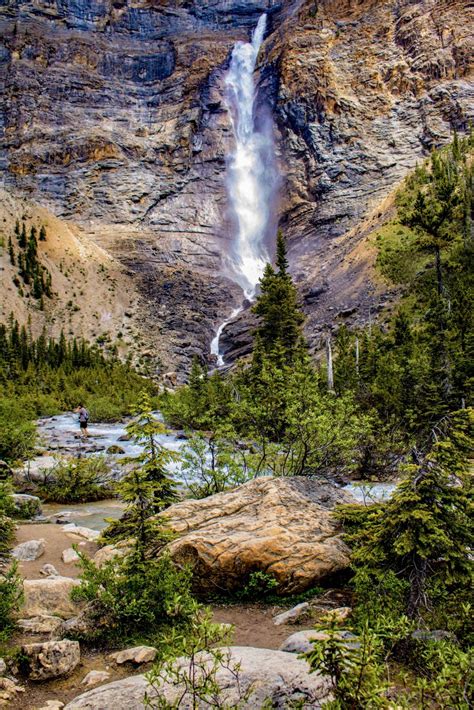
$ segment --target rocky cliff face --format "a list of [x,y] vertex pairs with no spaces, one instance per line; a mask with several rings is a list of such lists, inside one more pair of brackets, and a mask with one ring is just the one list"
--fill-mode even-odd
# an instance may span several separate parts
[[3,148],[1,166],[7,190],[45,206],[127,267],[141,294],[144,337],[152,351],[159,345],[164,369],[185,370],[193,354],[207,354],[214,329],[241,297],[224,268],[231,237],[225,190],[225,159],[233,140],[223,97],[223,81],[233,43],[246,37],[262,11],[269,12],[269,32],[259,59],[260,98],[273,108],[281,170],[285,180],[281,204],[281,224],[289,240],[291,265],[308,313],[308,332],[315,344],[319,333],[339,313],[362,318],[380,301],[383,289],[372,277],[372,254],[363,247],[363,221],[404,175],[433,145],[447,141],[451,128],[465,128],[473,99],[469,52],[469,3],[402,0],[350,2],[243,0],[39,0],[33,2],[13,0],[1,9]]

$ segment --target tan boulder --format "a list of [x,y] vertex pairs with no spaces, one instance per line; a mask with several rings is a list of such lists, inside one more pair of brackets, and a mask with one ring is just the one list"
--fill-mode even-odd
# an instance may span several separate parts
[[341,538],[342,529],[331,513],[336,504],[352,501],[351,497],[336,486],[299,477],[289,478],[262,477],[247,483],[231,491],[217,494],[201,500],[192,500],[175,504],[166,510],[166,519],[179,537],[168,546],[173,558],[181,563],[192,563],[196,588],[204,590],[236,590],[243,586],[252,572],[258,570],[274,576],[278,580],[280,593],[298,593],[310,588],[326,577],[347,568],[349,564],[349,549]]
[[68,577],[56,576],[52,576],[44,579],[24,580],[24,604],[21,612],[22,618],[26,618],[39,617],[47,615],[52,616],[58,616],[64,619],[68,619],[78,614],[83,605],[72,601],[70,597],[70,593],[75,586],[79,585],[79,581]]
[[28,666],[28,675],[31,680],[36,680],[40,681],[67,675],[73,671],[80,662],[80,651],[79,642],[66,639],[65,640],[44,642],[24,645],[21,650]]

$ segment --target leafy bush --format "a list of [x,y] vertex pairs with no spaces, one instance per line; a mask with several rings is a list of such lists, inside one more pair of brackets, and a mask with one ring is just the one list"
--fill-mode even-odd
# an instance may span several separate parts
[[247,582],[239,592],[237,595],[239,599],[251,601],[262,601],[271,596],[278,586],[278,582],[273,576],[261,571],[255,571],[250,574]]
[[220,432],[206,436],[200,432],[188,439],[181,453],[182,457],[181,470],[190,493],[195,498],[203,498],[239,485],[252,478],[252,472],[246,465],[246,461],[239,450],[227,435]]
[[29,420],[35,417],[34,409],[23,404],[26,404],[14,398],[0,397],[0,458],[10,462],[24,459],[33,454],[37,436],[35,425]]
[[14,615],[20,607],[23,597],[23,589],[21,577],[17,573],[17,565],[15,562],[7,572],[0,573],[0,643],[6,642],[15,626]]
[[45,480],[38,485],[38,493],[47,502],[69,503],[90,502],[109,498],[113,495],[114,491],[110,481],[110,471],[105,458],[101,455],[92,457],[71,459],[61,459],[45,476]]
[[144,559],[134,550],[121,557],[116,557],[99,568],[90,560],[80,555],[82,569],[81,584],[71,592],[74,599],[88,602],[85,614],[89,631],[84,637],[85,642],[111,642],[120,640],[151,639],[168,626],[187,622],[194,609],[193,600],[190,593],[190,583],[191,575],[190,570],[178,568],[165,553],[156,558]]
[[14,529],[14,525],[11,517],[14,511],[14,508],[11,496],[11,484],[7,481],[0,481],[0,558],[6,555],[13,539]]
[[[191,708],[206,707],[230,709],[225,697],[225,689],[220,686],[217,679],[218,671],[227,670],[236,681],[236,685],[240,690],[237,702],[233,701],[232,709],[248,707],[248,701],[252,691],[252,686],[245,690],[240,686],[239,679],[240,665],[232,660],[231,654],[225,647],[231,644],[232,631],[222,625],[212,622],[212,613],[197,607],[185,629],[172,629],[170,633],[160,640],[158,660],[146,678],[154,692],[146,697],[145,706],[160,710],[168,710],[185,706]],[[175,691],[175,698],[165,698],[161,688],[171,683]],[[183,657],[187,660],[179,662]]]

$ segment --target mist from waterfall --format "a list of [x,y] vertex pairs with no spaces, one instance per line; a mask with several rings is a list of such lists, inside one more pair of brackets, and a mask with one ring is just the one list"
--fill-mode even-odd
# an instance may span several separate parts
[[[237,42],[233,49],[229,69],[225,80],[227,108],[230,114],[235,146],[227,162],[227,191],[233,225],[233,246],[228,262],[232,277],[241,287],[244,293],[244,300],[253,300],[259,280],[270,257],[267,246],[275,227],[272,216],[278,185],[278,172],[276,167],[271,119],[262,111],[260,116],[256,117],[256,88],[254,82],[254,72],[259,51],[263,40],[266,27],[266,15],[262,14],[259,19],[250,42]],[[216,355],[218,367],[225,365],[218,342],[224,329],[243,309],[244,304],[234,310],[219,327],[211,344],[211,354]]]

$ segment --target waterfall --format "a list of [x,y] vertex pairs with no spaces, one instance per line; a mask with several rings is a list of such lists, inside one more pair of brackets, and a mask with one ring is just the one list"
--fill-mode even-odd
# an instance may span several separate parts
[[[270,259],[266,244],[272,230],[272,209],[278,185],[278,174],[275,164],[272,125],[270,120],[256,120],[255,109],[256,90],[253,76],[260,47],[262,43],[266,26],[266,15],[262,14],[259,19],[250,42],[237,42],[233,49],[229,69],[225,80],[227,107],[230,115],[235,147],[227,162],[227,191],[234,227],[234,238],[232,252],[229,256],[228,263],[232,277],[242,287],[244,299],[250,301],[254,300],[257,285],[267,263]],[[225,363],[219,351],[219,338],[226,325],[244,309],[241,305],[219,327],[211,345],[211,353],[218,356],[218,367]]]

